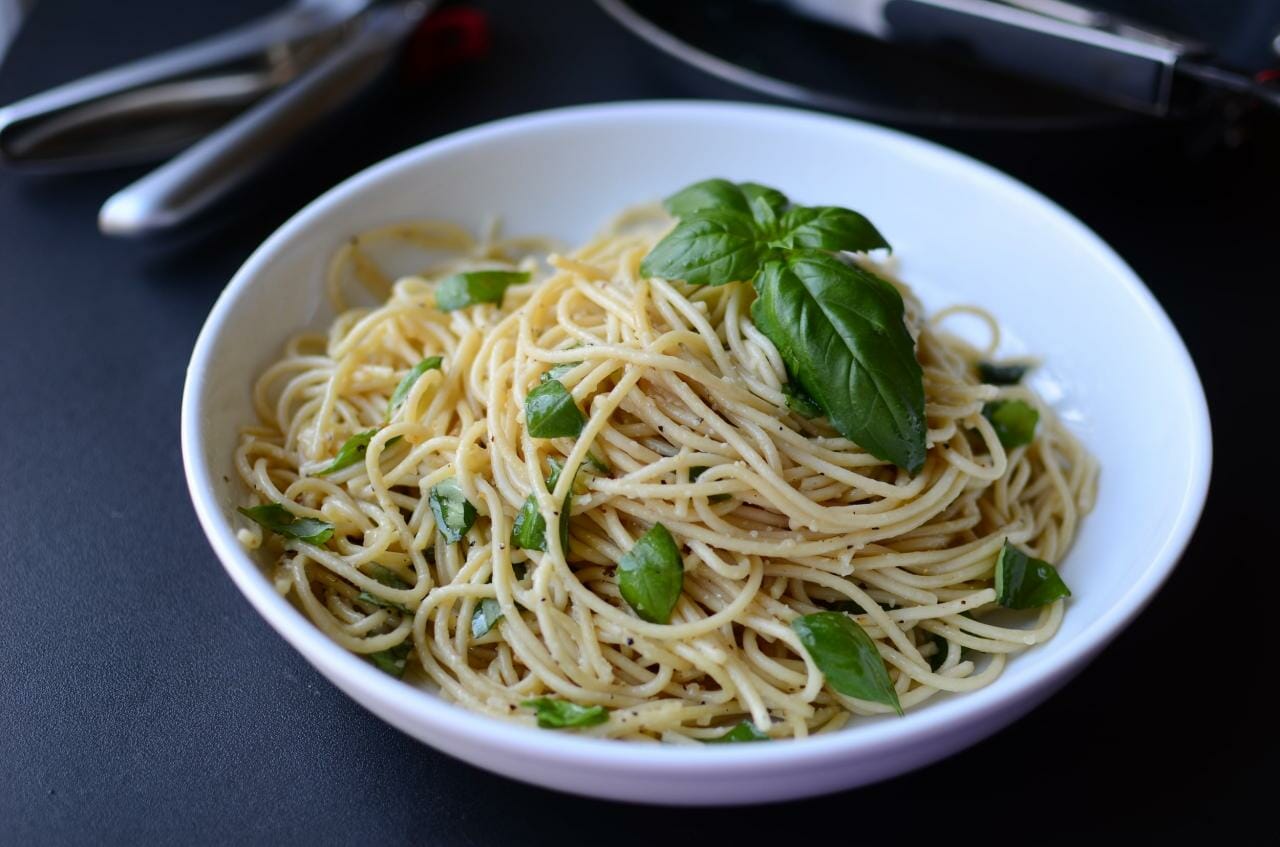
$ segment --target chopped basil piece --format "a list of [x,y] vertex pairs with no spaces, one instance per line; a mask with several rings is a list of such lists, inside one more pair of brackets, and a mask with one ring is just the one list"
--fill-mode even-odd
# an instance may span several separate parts
[[940,635],[934,633],[931,639],[936,648],[935,654],[928,659],[931,670],[936,672],[943,664],[946,660],[949,649],[949,641]]
[[324,544],[332,537],[334,530],[333,525],[323,520],[297,517],[279,503],[271,503],[249,508],[239,508],[238,512],[270,531],[285,537],[320,546]]
[[[696,482],[702,474],[706,472],[710,468],[703,466],[695,466],[690,468],[689,473],[689,478],[691,482]],[[720,502],[731,499],[732,495],[725,493],[720,493],[709,495],[708,500],[711,502]]]
[[988,402],[983,410],[983,414],[991,423],[1002,445],[1009,448],[1027,445],[1033,440],[1039,416],[1038,411],[1021,399]]
[[406,670],[407,660],[413,646],[411,640],[407,640],[398,645],[369,655],[370,660],[381,670],[397,678],[402,678]]
[[593,449],[587,452],[584,462],[584,464],[597,473],[603,475],[611,474],[611,468],[605,459]]
[[489,632],[499,619],[503,617],[503,612],[500,604],[495,598],[483,598],[475,608],[471,620],[471,634],[473,638],[477,639]]
[[[394,589],[401,590],[411,588],[410,584],[404,581],[399,575],[382,565],[374,564],[369,567],[369,575],[381,584]],[[385,608],[393,609],[406,613],[410,611],[402,604],[384,599],[367,591],[363,591],[357,596],[357,600]]]
[[858,603],[849,599],[845,599],[824,604],[829,610],[852,614],[865,614],[866,610]]
[[417,363],[402,379],[393,392],[388,403],[387,419],[391,419],[405,400],[413,386],[420,377],[429,370],[442,368],[442,356],[430,356]]
[[381,598],[366,591],[362,591],[357,596],[357,600],[366,603],[384,608],[391,609],[406,613],[409,611],[405,606],[399,603]]
[[538,727],[550,729],[591,726],[605,723],[608,719],[608,710],[598,705],[583,707],[568,701],[544,697],[523,701],[521,705],[536,711]]
[[369,567],[369,575],[381,584],[391,588],[403,590],[411,587],[411,585],[402,579],[397,573],[382,565],[374,564]]
[[377,431],[376,427],[359,433],[352,436],[343,443],[333,461],[325,468],[319,471],[318,475],[328,475],[363,460],[366,454],[368,446]]
[[977,368],[980,379],[983,383],[1000,386],[1006,386],[1018,384],[1031,369],[1031,365],[1014,363],[1002,364],[984,362],[978,362]]
[[1054,567],[1045,561],[1031,557],[1011,544],[1006,540],[997,558],[995,573],[995,590],[999,604],[1011,609],[1029,609],[1044,606],[1060,598],[1070,596],[1070,591]]
[[539,379],[542,383],[552,380],[558,381],[565,375],[583,362],[570,362],[555,365],[547,371],[542,374]]
[[667,624],[681,593],[683,582],[683,566],[679,547],[670,533],[661,523],[657,523],[637,541],[630,551],[619,560],[617,568],[618,587],[623,597],[640,618],[651,623]]
[[832,689],[849,697],[889,705],[901,716],[903,711],[885,665],[874,643],[861,627],[845,614],[837,612],[820,612],[795,618],[791,625],[804,647],[823,674]]
[[529,392],[525,402],[526,424],[529,434],[537,438],[574,437],[579,435],[585,423],[585,417],[575,403],[572,396],[560,381],[552,379],[538,385]]
[[822,410],[801,386],[796,383],[789,381],[783,385],[782,389],[787,407],[802,417],[810,419],[822,416]]
[[708,744],[731,743],[766,741],[770,740],[770,736],[758,729],[753,722],[744,720],[725,733],[714,738],[703,740]]
[[[547,552],[547,544],[545,534],[546,522],[538,506],[536,495],[530,494],[517,515],[513,524],[511,538],[511,545],[518,549],[528,549]],[[562,550],[567,558],[569,551],[569,523],[573,491],[572,485],[561,504],[559,520],[559,530]],[[548,460],[553,468],[546,482],[548,490],[553,494],[564,465],[554,458]]]
[[436,525],[447,542],[452,543],[459,541],[474,524],[477,516],[476,508],[464,497],[456,478],[451,477],[437,484],[430,489],[429,501]]
[[531,274],[527,272],[499,270],[482,270],[454,274],[442,281],[436,289],[436,306],[441,311],[447,312],[482,303],[490,303],[500,306],[507,287],[529,281]]

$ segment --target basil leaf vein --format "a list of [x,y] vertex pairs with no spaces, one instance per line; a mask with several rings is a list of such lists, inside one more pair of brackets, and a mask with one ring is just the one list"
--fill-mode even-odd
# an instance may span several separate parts
[[456,479],[451,477],[430,488],[429,503],[437,527],[447,542],[452,543],[459,541],[473,526],[477,517],[477,509],[464,496]]
[[521,705],[535,710],[539,727],[551,729],[592,726],[604,723],[608,720],[608,710],[598,705],[586,707],[564,700],[543,697],[523,701]]
[[618,586],[622,596],[640,618],[651,623],[667,624],[682,591],[683,581],[683,565],[678,546],[668,529],[660,523],[655,523],[619,561],[617,566]]
[[1012,609],[1026,609],[1042,607],[1060,598],[1070,596],[1071,592],[1054,567],[1046,561],[1032,557],[1011,544],[1006,540],[997,558],[995,573],[995,589],[1000,605]]
[[325,544],[333,536],[334,526],[326,521],[312,518],[300,518],[289,511],[280,503],[269,503],[249,508],[238,508],[239,513],[272,532],[288,538],[298,540],[318,546]]
[[903,711],[885,665],[873,641],[857,623],[842,612],[817,612],[795,618],[791,625],[804,647],[823,674],[832,689],[849,697],[889,705],[901,716]]
[[491,303],[500,307],[507,287],[527,282],[531,277],[530,272],[502,270],[480,270],[454,274],[441,281],[435,290],[436,306],[440,311],[447,312],[482,303]]

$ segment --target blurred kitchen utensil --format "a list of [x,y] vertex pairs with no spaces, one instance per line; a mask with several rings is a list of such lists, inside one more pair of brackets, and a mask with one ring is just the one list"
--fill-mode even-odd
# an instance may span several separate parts
[[[695,0],[674,4],[661,0],[597,0],[610,15],[652,45],[719,78],[782,99],[898,125],[965,130],[1072,130],[1140,124],[1162,104],[1170,105],[1169,116],[1222,114],[1248,107],[1240,93],[1271,95],[1265,69],[1277,60],[1273,38],[1280,29],[1280,5],[1270,0],[1223,0],[1210,6],[1191,0],[1098,0],[1124,17],[1052,0],[1012,0],[1008,3],[906,0]],[[1138,71],[1127,83],[1156,107],[1120,108],[1107,89],[1100,100],[1096,88],[1107,80],[1075,64],[1096,62],[1110,50],[1120,50],[1114,64]],[[1013,24],[971,25],[972,35],[950,39],[961,4],[967,9],[1001,7],[1001,15],[1039,26],[1012,37]],[[1005,40],[1022,45],[1018,60],[1046,65],[1041,74],[982,59],[972,42],[998,55]],[[1204,50],[1204,44],[1232,85],[1205,86],[1185,78],[1202,70]],[[1073,73],[1096,85],[1093,91],[1044,84],[1052,75]],[[838,25],[802,11],[808,3],[826,10],[828,17],[853,18]],[[1179,58],[1174,87],[1160,88],[1169,71],[1159,62]],[[1101,46],[1073,42],[1066,34],[1094,36],[1089,26],[1099,30]],[[1049,60],[1065,51],[1075,58],[1059,67]],[[1137,56],[1130,58],[1113,40],[1126,45]],[[1129,19],[1151,20],[1151,25],[1135,26]],[[1168,36],[1167,29],[1194,37]]]
[[[435,0],[301,0],[286,8],[224,34],[72,82],[0,109],[0,160],[10,166],[40,171],[58,171],[141,162],[182,149],[173,159],[109,198],[100,211],[99,228],[108,235],[132,236],[174,229],[197,217],[276,158],[310,126],[346,105],[383,75],[435,4]],[[442,48],[438,57],[417,57],[410,70],[431,70],[445,60],[464,58],[458,52],[483,49],[483,21],[466,9],[453,8],[443,15],[459,33],[459,49]]]

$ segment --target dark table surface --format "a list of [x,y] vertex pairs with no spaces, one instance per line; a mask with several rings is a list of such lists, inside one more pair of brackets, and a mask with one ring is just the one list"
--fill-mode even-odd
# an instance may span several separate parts
[[[387,94],[338,131],[320,132],[218,230],[159,245],[104,240],[93,225],[99,203],[140,170],[40,178],[0,172],[0,739],[0,843],[223,843],[638,844],[669,838],[744,842],[835,834],[841,843],[877,837],[910,843],[934,833],[1042,843],[1083,831],[1227,831],[1264,815],[1264,769],[1275,760],[1275,723],[1262,720],[1277,653],[1265,578],[1276,563],[1262,507],[1273,507],[1275,459],[1264,444],[1272,420],[1274,311],[1280,146],[1256,142],[1234,150],[1204,148],[1193,131],[1141,127],[1084,135],[948,136],[941,138],[1014,173],[1082,217],[1131,263],[1169,311],[1201,369],[1216,428],[1213,492],[1198,534],[1177,572],[1143,616],[1064,692],[1006,731],[934,767],[858,791],[799,803],[732,810],[664,810],[572,798],[505,780],[435,753],[367,714],[311,669],[243,600],[210,552],[188,501],[179,454],[178,413],[184,368],[199,327],[218,292],[254,245],[307,200],[372,161],[442,133],[509,114],[573,103],[632,98],[746,95],[710,82],[636,41],[585,0],[553,4],[484,2],[495,24],[493,53],[484,64],[454,70],[429,87]],[[223,2],[43,0],[0,67],[0,104],[99,68],[220,29],[271,6],[270,0]],[[1161,426],[1159,420],[1134,420],[1135,433]]]

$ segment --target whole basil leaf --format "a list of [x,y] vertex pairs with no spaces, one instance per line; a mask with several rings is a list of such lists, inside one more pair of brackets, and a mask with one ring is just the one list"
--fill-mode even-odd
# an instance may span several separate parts
[[425,358],[416,364],[401,380],[393,392],[388,402],[387,419],[390,420],[403,403],[413,386],[420,377],[429,370],[442,368],[442,356],[431,356]]
[[581,432],[586,419],[563,384],[556,379],[547,379],[528,392],[525,403],[526,426],[530,435],[537,438],[575,437]]
[[323,520],[297,517],[279,503],[269,503],[254,507],[237,509],[240,513],[272,532],[288,538],[298,540],[318,546],[325,544],[332,537],[334,530],[333,525]]
[[521,705],[536,711],[538,727],[551,729],[590,726],[605,723],[608,719],[608,710],[598,705],[583,707],[568,701],[543,697],[523,701]]
[[793,207],[782,216],[779,235],[777,241],[786,247],[813,248],[835,251],[864,252],[881,248],[889,249],[890,245],[868,219],[856,212],[840,207],[822,206],[818,207]]
[[481,303],[490,303],[500,306],[506,290],[509,286],[529,281],[531,274],[523,271],[493,270],[482,270],[454,274],[442,281],[436,289],[436,305],[439,310],[445,312],[452,311]]
[[641,262],[641,272],[644,276],[680,280],[695,285],[720,285],[735,281],[751,280],[770,251],[750,214],[724,208],[708,208],[681,219],[673,231],[663,238]]
[[382,651],[369,654],[369,659],[381,670],[397,678],[402,678],[406,670],[407,659],[413,647],[411,639],[393,647]]
[[770,736],[758,729],[752,721],[742,721],[731,729],[723,734],[714,738],[707,739],[703,742],[707,744],[734,743],[766,741],[771,740]]
[[473,525],[477,517],[477,509],[464,496],[456,479],[451,477],[432,487],[429,496],[429,503],[437,528],[448,543],[458,542]]
[[889,705],[901,716],[903,711],[885,665],[874,643],[861,627],[848,616],[839,612],[819,612],[795,618],[791,625],[806,650],[822,672],[832,689],[849,697]]
[[977,368],[980,379],[983,383],[1000,386],[1005,386],[1018,384],[1032,368],[1030,364],[978,362]]
[[326,467],[318,472],[318,475],[328,475],[363,460],[366,454],[369,443],[377,432],[376,428],[357,433],[343,443],[333,461]]
[[923,466],[926,455],[923,374],[915,355],[915,345],[905,325],[903,298],[893,286],[870,273],[816,250],[795,251],[784,261],[768,262],[757,281],[758,296],[752,307],[753,322],[775,345],[792,375],[825,412],[830,422],[841,434],[874,455],[916,474]]
[[471,637],[477,639],[488,633],[503,615],[501,604],[495,598],[483,598],[475,608],[471,620]]
[[683,579],[683,565],[679,548],[671,534],[661,523],[657,523],[619,560],[617,570],[619,591],[640,618],[651,623],[667,624],[682,591]]
[[989,402],[983,409],[983,414],[991,423],[1002,445],[1011,448],[1027,445],[1033,440],[1039,417],[1038,410],[1020,399]]
[[1039,608],[1060,598],[1070,596],[1071,592],[1054,567],[1045,561],[1031,557],[1011,544],[1006,540],[997,558],[995,573],[995,589],[1000,605],[1012,609]]

